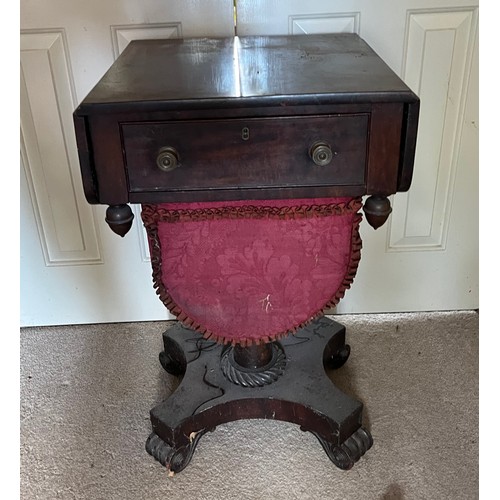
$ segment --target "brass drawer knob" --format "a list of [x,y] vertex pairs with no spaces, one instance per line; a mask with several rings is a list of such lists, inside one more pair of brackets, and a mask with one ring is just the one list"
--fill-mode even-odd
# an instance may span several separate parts
[[321,166],[325,166],[329,164],[333,158],[333,154],[331,149],[329,145],[323,141],[319,141],[314,143],[311,147],[309,151],[309,155],[316,165]]
[[166,172],[172,171],[180,165],[179,161],[179,157],[178,153],[175,148],[169,147],[164,147],[160,149],[160,150],[156,161],[158,168]]

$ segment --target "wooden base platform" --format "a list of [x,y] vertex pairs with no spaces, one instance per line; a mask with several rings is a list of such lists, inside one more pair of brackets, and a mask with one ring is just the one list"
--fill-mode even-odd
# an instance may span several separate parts
[[183,377],[179,386],[169,398],[151,410],[152,433],[145,444],[147,452],[173,473],[181,472],[189,463],[199,440],[207,431],[212,431],[220,424],[242,419],[274,419],[299,424],[302,431],[309,431],[317,437],[331,461],[339,468],[350,469],[372,445],[373,441],[368,431],[361,427],[362,404],[341,392],[328,377],[325,370],[341,367],[349,357],[349,346],[345,344],[345,327],[323,316],[292,336],[267,345],[266,358],[260,364],[248,362],[256,356],[245,356],[248,348],[237,348],[226,346],[204,339],[197,333],[184,327],[179,323],[163,334],[165,350],[160,354],[160,362],[167,372]]

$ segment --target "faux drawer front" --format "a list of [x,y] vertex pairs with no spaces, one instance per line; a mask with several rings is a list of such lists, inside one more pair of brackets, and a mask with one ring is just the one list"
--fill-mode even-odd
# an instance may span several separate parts
[[[348,186],[364,185],[367,150],[368,114],[330,115],[299,117],[168,122],[154,123],[122,123],[122,132],[130,192],[174,191],[216,189],[343,185]],[[323,150],[316,149],[316,159],[321,165],[316,164],[311,155],[319,145]],[[168,166],[162,169],[157,163]]]

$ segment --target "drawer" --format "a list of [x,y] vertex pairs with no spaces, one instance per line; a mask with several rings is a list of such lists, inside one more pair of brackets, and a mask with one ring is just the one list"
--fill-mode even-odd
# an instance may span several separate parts
[[365,184],[367,152],[369,113],[342,115],[300,116],[240,119],[122,123],[121,130],[129,191],[133,193],[164,191],[192,191],[200,190],[311,186],[361,186]]

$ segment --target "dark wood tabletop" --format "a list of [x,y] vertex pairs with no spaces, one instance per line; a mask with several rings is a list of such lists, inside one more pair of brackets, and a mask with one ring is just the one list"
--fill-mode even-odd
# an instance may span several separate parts
[[114,104],[144,107],[147,100],[159,110],[181,105],[185,108],[190,102],[198,108],[203,100],[213,105],[226,106],[270,105],[278,100],[284,104],[312,104],[333,102],[396,101],[414,102],[416,98],[412,92],[385,63],[357,34],[331,34],[302,36],[251,36],[247,37],[152,40],[132,41],[109,70],[81,104],[79,110],[84,113],[102,112],[104,105]]

